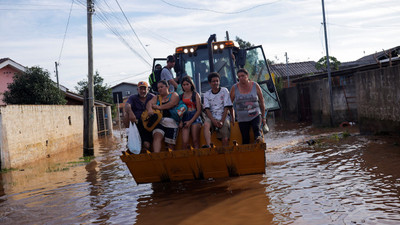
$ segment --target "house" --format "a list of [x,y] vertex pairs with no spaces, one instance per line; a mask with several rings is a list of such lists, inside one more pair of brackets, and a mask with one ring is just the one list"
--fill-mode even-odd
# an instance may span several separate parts
[[[3,97],[3,93],[8,90],[8,84],[13,82],[13,77],[16,73],[25,72],[27,68],[16,62],[8,58],[1,58],[0,61],[0,105],[7,105],[2,101]],[[111,104],[96,100],[95,100],[94,104],[96,109],[98,131],[99,135],[110,134],[112,133],[112,127],[111,122],[108,121],[111,116]],[[60,90],[65,93],[65,97],[67,101],[67,105],[83,105],[84,97],[69,91],[66,87],[60,85]]]
[[[307,76],[295,79],[290,82],[297,83],[294,91],[292,92],[296,93],[297,100],[293,112],[297,112],[298,120],[308,120],[312,121],[314,125],[327,125],[331,124],[336,125],[345,122],[354,122],[359,123],[361,132],[371,133],[378,132],[400,132],[400,107],[399,103],[400,89],[397,87],[400,86],[400,58],[399,60],[400,47],[395,47],[388,50],[375,53],[361,58],[352,62],[342,63],[338,70],[331,72],[331,81],[332,92],[329,91],[328,76],[326,72],[311,76]],[[330,108],[334,108],[331,116]]]
[[[305,62],[300,62],[284,64],[274,64],[270,65],[271,73],[272,73],[277,77],[281,78],[283,81],[283,87],[290,87],[294,85],[291,81],[292,80],[303,76],[316,74],[324,71],[315,68],[316,62],[312,61],[307,61]],[[290,84],[288,86],[288,80]]]
[[122,95],[122,99],[128,98],[128,97],[132,95],[137,94],[137,84],[135,83],[123,82],[111,87],[113,95],[113,96],[117,94]]
[[9,58],[1,58],[0,61],[0,105],[6,105],[3,101],[3,93],[8,90],[8,84],[13,82],[13,77],[16,73],[25,72],[27,68]]
[[120,121],[122,120],[123,116],[123,111],[125,104],[125,103],[129,97],[130,96],[136,94],[137,94],[137,84],[135,83],[123,82],[111,87],[114,100],[114,103],[117,104],[117,99],[118,97],[119,109],[119,117]]

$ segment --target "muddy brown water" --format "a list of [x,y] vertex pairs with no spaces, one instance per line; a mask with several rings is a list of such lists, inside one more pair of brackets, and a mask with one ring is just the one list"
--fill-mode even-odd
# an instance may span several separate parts
[[[95,148],[95,158],[89,162],[84,162],[81,158],[83,149],[77,148],[15,170],[0,173],[0,224],[200,224],[400,224],[400,141],[398,137],[380,136],[363,136],[358,134],[356,128],[342,129],[317,129],[304,124],[277,123],[271,126],[271,131],[267,136],[268,144],[266,174],[208,180],[136,185],[126,166],[119,158],[125,144],[116,132],[114,138],[100,139]],[[308,145],[306,141],[314,140],[314,145]]]

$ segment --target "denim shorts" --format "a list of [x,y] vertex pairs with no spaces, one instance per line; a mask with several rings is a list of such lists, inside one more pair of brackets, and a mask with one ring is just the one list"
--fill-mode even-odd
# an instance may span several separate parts
[[[182,122],[185,122],[191,120],[194,116],[196,114],[197,110],[193,110],[195,111],[188,111],[183,115]],[[201,120],[200,116],[191,124],[202,124],[202,120]]]

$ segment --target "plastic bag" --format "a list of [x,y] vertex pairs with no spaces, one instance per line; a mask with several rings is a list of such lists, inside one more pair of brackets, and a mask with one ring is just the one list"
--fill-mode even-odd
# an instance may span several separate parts
[[130,122],[130,124],[128,130],[128,144],[127,144],[129,151],[135,154],[139,154],[141,150],[141,139],[139,133],[139,132],[135,123]]

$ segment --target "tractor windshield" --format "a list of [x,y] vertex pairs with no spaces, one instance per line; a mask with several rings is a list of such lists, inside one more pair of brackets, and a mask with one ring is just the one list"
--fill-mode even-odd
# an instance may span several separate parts
[[[208,82],[207,77],[210,72],[210,65],[208,51],[205,47],[201,49],[197,49],[196,54],[182,54],[180,57],[180,65],[184,75],[190,76],[193,80],[196,86],[196,89],[201,91],[203,93],[210,89]],[[229,90],[235,82],[235,77],[232,73],[233,69],[231,55],[229,47],[219,51],[214,51],[213,56],[214,60],[214,70],[220,74],[221,78],[221,86],[225,87]]]

